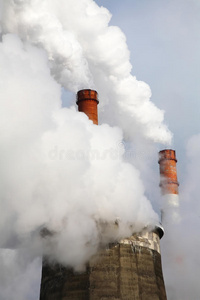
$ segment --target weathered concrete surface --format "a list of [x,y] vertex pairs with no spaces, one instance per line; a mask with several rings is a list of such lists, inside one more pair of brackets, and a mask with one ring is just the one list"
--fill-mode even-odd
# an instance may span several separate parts
[[88,265],[85,273],[73,273],[73,271],[58,265],[51,266],[44,263],[42,273],[41,293],[40,300],[100,300],[167,300],[166,296],[164,283],[161,264],[161,257],[159,252],[150,248],[142,246],[138,246],[138,237],[137,243],[133,244],[133,236],[131,243],[123,242],[110,245],[108,249],[104,249],[98,253],[98,257],[92,260]]

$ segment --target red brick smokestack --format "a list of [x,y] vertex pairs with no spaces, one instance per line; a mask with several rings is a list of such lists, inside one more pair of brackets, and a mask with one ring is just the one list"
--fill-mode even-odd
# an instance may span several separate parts
[[175,150],[167,149],[159,152],[159,159],[158,163],[160,164],[160,177],[161,175],[160,184],[162,192],[163,195],[168,194],[178,194],[178,188],[179,184],[177,180],[177,175],[176,164],[177,162]]
[[77,96],[77,101],[78,109],[80,112],[84,112],[88,117],[89,119],[93,121],[94,124],[98,125],[98,117],[97,106],[99,102],[98,99],[98,94],[95,90],[86,89],[78,91]]

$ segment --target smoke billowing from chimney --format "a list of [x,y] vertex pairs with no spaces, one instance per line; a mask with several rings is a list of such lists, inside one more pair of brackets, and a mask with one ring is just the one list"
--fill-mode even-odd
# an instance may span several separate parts
[[[104,124],[96,126],[83,114],[76,111],[75,107],[67,108],[61,108],[61,88],[51,75],[46,57],[43,51],[21,41],[17,36],[8,34],[3,36],[3,40],[0,44],[0,63],[1,71],[0,92],[1,110],[0,114],[1,160],[1,208],[4,213],[0,220],[0,247],[7,247],[11,245],[19,247],[27,246],[29,259],[42,254],[49,254],[52,259],[77,268],[83,265],[97,250],[100,243],[129,235],[133,231],[138,231],[145,226],[154,226],[158,221],[158,216],[153,210],[150,202],[145,195],[145,190],[138,170],[132,165],[124,161],[123,135],[121,129]],[[113,223],[118,219],[119,229],[118,236],[113,236],[113,231],[104,232],[101,224]],[[40,230],[45,227],[57,234],[43,240],[40,237]],[[2,298],[6,289],[1,288],[0,294]],[[16,265],[21,261],[16,258]],[[7,274],[2,269],[2,274]]]
[[[46,1],[7,0],[3,2],[2,27],[2,40],[0,44],[0,65],[1,71],[0,90],[1,114],[0,118],[1,166],[1,209],[4,213],[0,220],[0,247],[8,247],[14,243],[18,247],[26,247],[30,260],[39,255],[46,254],[56,261],[78,268],[83,265],[97,250],[100,243],[129,235],[133,231],[139,231],[146,226],[153,226],[158,222],[158,218],[145,194],[145,190],[138,169],[124,160],[123,155],[125,151],[123,144],[124,136],[134,141],[139,137],[148,141],[169,143],[172,135],[163,123],[163,113],[150,100],[151,90],[144,82],[137,81],[130,73],[131,69],[129,54],[123,33],[116,27],[108,26],[110,15],[106,9],[98,7],[92,0]],[[104,124],[95,127],[84,114],[76,111],[75,106],[63,108],[61,104],[61,85],[73,92],[90,87],[98,90],[101,106],[101,119]],[[113,237],[113,232],[104,232],[101,225],[115,222],[117,218],[119,226],[118,236]],[[40,233],[44,227],[57,234],[41,240]],[[5,299],[4,290],[0,290],[0,298]],[[110,46],[105,50],[105,45],[109,42]],[[82,105],[79,97],[80,111]],[[95,93],[95,106],[97,101]]]
[[59,3],[54,0],[49,1],[45,0],[41,2],[32,0],[28,1],[17,1],[5,0],[2,23],[3,33],[15,33],[26,43],[31,44],[43,49],[47,53],[52,74],[58,82],[67,89],[74,92],[78,90],[90,87],[97,89],[101,98],[101,105],[103,113],[101,117],[102,121],[112,125],[120,126],[124,131],[126,136],[134,139],[136,135],[144,137],[152,141],[164,143],[170,143],[171,139],[171,134],[168,129],[163,123],[164,113],[160,110],[150,101],[151,93],[149,86],[141,81],[137,81],[135,77],[131,75],[131,65],[129,59],[129,53],[124,35],[118,27],[108,26],[111,16],[107,9],[100,7],[92,0],[81,1],[77,0],[60,0]]

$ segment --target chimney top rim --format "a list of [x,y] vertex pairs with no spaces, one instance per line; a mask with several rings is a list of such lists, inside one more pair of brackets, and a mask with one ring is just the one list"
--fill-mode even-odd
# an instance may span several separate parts
[[88,89],[82,89],[77,92],[77,99],[76,104],[77,104],[82,101],[96,101],[98,105],[99,103],[98,96],[98,92],[96,90]]
[[161,161],[170,160],[175,160],[173,161],[177,162],[176,155],[176,151],[172,149],[165,149],[160,151],[159,152],[159,158],[158,163],[160,164]]

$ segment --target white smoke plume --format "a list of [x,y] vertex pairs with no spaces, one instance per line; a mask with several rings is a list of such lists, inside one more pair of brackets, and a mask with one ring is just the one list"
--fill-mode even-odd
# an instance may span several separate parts
[[[0,100],[1,104],[0,129],[1,160],[0,183],[0,203],[2,214],[0,221],[0,247],[19,248],[12,256],[17,266],[26,269],[28,262],[45,253],[64,264],[79,268],[95,253],[102,241],[130,234],[131,230],[137,231],[146,226],[153,226],[158,222],[158,218],[145,194],[145,190],[138,170],[132,165],[124,161],[123,138],[130,137],[133,141],[139,138],[166,143],[170,142],[171,134],[163,123],[163,113],[150,102],[150,89],[145,83],[137,81],[130,73],[129,53],[123,33],[116,27],[109,27],[110,13],[104,8],[100,8],[92,0],[76,1],[46,1],[0,0],[2,37],[0,45]],[[75,106],[62,108],[62,85],[68,91],[75,92],[81,88],[94,88],[98,90],[100,101],[100,118],[102,125],[96,126],[83,114],[76,111]],[[99,224],[113,223],[118,219],[119,229],[118,236],[112,236],[112,229],[105,234]],[[5,266],[1,273],[2,279],[1,300],[11,299],[6,288]],[[44,227],[57,234],[42,240],[40,232]],[[21,300],[27,299],[27,291],[24,287],[17,297]],[[21,264],[20,258],[25,248],[30,256]]]
[[[53,75],[65,88],[75,92],[79,89],[91,87],[95,87],[99,91],[101,100],[101,109],[105,112],[102,116],[102,120],[121,127],[125,130],[126,135],[134,137],[136,134],[145,136],[157,142],[165,143],[169,143],[171,139],[171,135],[166,126],[162,123],[164,114],[149,100],[151,93],[149,86],[143,82],[137,80],[130,73],[131,69],[131,65],[129,61],[129,53],[124,35],[118,27],[108,26],[111,16],[107,9],[100,7],[92,0],[79,1],[77,0],[60,1],[50,0],[41,1],[37,0],[25,1],[7,0],[3,2],[4,4],[4,11],[2,19],[2,24],[4,32],[10,32],[15,33],[23,40],[44,49],[48,54],[51,66],[51,71]],[[109,118],[112,113],[112,119]]]
[[[148,211],[149,202],[143,197],[144,189],[139,178],[139,172],[122,160],[123,151],[118,149],[118,145],[122,139],[122,131],[117,128],[112,128],[107,125],[94,126],[85,115],[77,112],[73,107],[69,109],[61,107],[60,95],[61,91],[59,86],[50,75],[44,53],[31,46],[22,44],[18,37],[11,35],[5,35],[1,44],[1,68],[3,76],[1,83],[1,98],[2,108],[1,112],[2,174],[1,187],[4,211],[10,210],[10,231],[13,231],[13,220],[16,233],[21,230],[25,234],[40,226],[49,222],[58,228],[64,226],[57,220],[63,220],[66,213],[72,216],[73,212],[84,211],[89,215],[107,220],[115,219],[119,216],[129,222],[137,219],[140,215],[140,208]],[[132,206],[133,212],[121,209],[121,201],[125,191],[127,204]],[[132,201],[133,194],[136,199],[141,201]],[[154,215],[150,208],[150,217]],[[1,219],[2,225],[7,223]],[[14,216],[17,212],[21,217]],[[135,186],[131,183],[135,181]],[[5,214],[5,218],[9,217]]]

